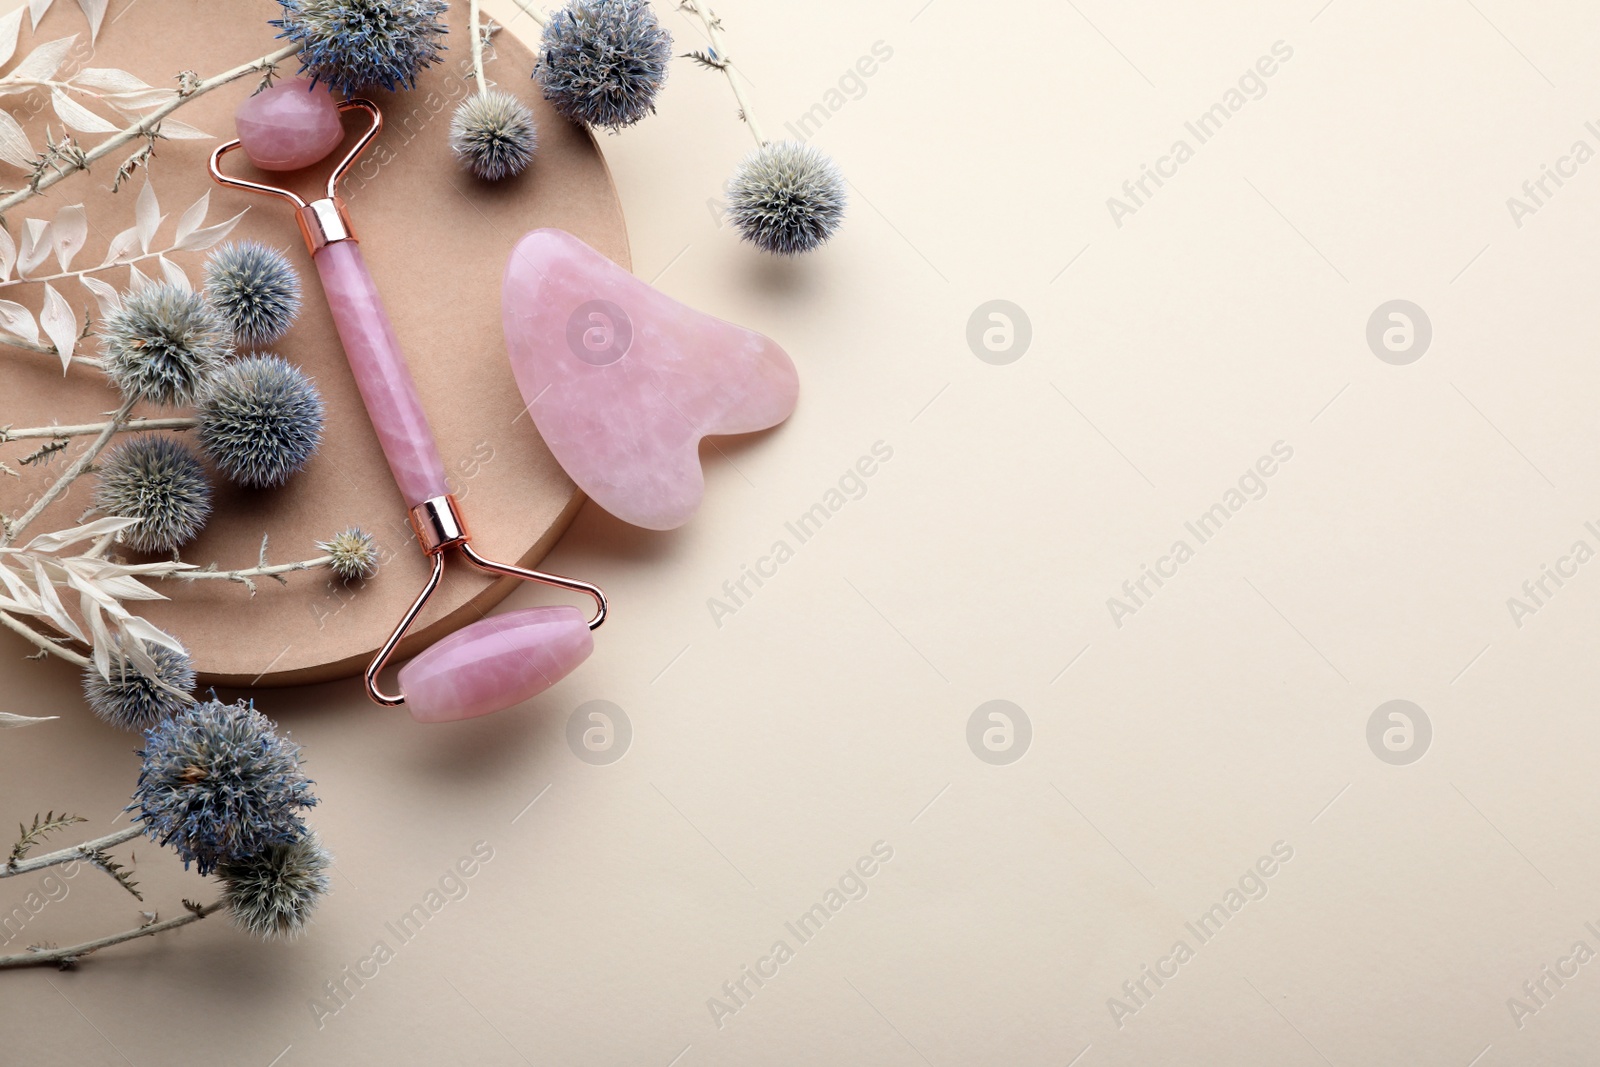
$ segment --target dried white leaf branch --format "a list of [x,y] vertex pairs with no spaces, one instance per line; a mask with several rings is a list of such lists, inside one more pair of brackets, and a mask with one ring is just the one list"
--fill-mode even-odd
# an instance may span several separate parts
[[[37,314],[16,300],[0,299],[0,345],[59,356],[64,374],[73,362],[99,367],[99,359],[75,356],[77,343],[86,337],[93,317],[86,311],[80,316],[54,285],[58,282],[77,281],[93,297],[102,320],[122,306],[117,288],[95,276],[122,267],[129,268],[129,289],[139,289],[151,280],[136,265],[153,261],[164,280],[188,288],[191,283],[181,267],[168,255],[206,250],[226,238],[247,212],[243,211],[214,225],[205,225],[210,205],[208,190],[178,216],[169,244],[151,248],[167,216],[162,214],[154,185],[147,180],[136,199],[134,224],[114,235],[100,264],[73,271],[72,263],[87,240],[88,219],[82,203],[62,207],[51,220],[25,219],[20,247],[4,229],[0,229],[0,292],[22,285],[42,285],[41,306]],[[53,259],[56,271],[39,274],[39,268]]]
[[[181,642],[126,608],[124,602],[168,599],[143,583],[142,578],[168,577],[195,569],[193,565],[175,561],[135,564],[115,562],[89,552],[68,553],[72,549],[127,528],[138,520],[111,517],[99,519],[64,531],[39,535],[20,548],[0,547],[0,615],[16,623],[20,617],[40,620],[63,636],[90,648],[91,655],[78,657],[84,666],[91,661],[102,675],[109,677],[113,656],[120,657],[150,678],[159,675],[148,648],[155,645],[182,652]],[[58,647],[50,649],[34,640],[41,650],[61,652],[60,642],[34,630],[35,636]],[[78,615],[69,614],[61,594],[77,598]]]
[[[128,88],[95,90],[112,109],[132,113],[154,104],[143,116],[88,149],[83,149],[69,133],[60,143],[48,142],[44,153],[35,153],[23,133],[21,145],[30,155],[25,164],[32,172],[26,185],[0,198],[0,223],[6,213],[74,173],[84,170],[134,141],[145,140],[149,144],[126,161],[119,173],[119,181],[144,161],[155,139],[208,136],[168,117],[180,107],[221,86],[252,74],[270,75],[278,63],[295,55],[299,47],[292,44],[203,80],[195,80],[192,73],[179,74],[177,90],[158,90],[171,95],[158,100],[151,88],[139,89],[117,77],[126,73],[97,71],[97,75],[112,85],[126,84]],[[19,149],[15,136],[23,131],[13,116],[1,111],[7,117],[0,120],[0,160]],[[59,42],[45,42],[22,60],[12,74],[25,70],[30,80],[38,81],[28,63],[40,49]],[[82,88],[83,71],[75,76],[74,88]],[[52,102],[58,89],[52,85]]]

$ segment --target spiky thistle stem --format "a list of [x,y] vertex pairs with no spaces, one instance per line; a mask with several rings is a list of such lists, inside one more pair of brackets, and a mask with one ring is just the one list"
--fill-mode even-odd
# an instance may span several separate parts
[[308,560],[224,571],[199,570],[178,572],[163,576],[188,581],[210,579],[216,579],[240,582],[252,577],[266,577],[279,578],[283,575],[329,566],[333,560],[332,555],[326,554]]
[[0,879],[26,874],[72,861],[85,861],[109,848],[143,835],[143,828],[134,824],[101,837],[51,852],[28,858],[10,861],[0,866]]
[[331,568],[335,562],[334,554],[328,553],[306,560],[280,564],[269,564],[267,560],[268,539],[263,537],[257,565],[253,567],[228,570],[218,570],[214,564],[206,568],[172,572],[161,577],[188,581],[197,580],[224,580],[246,585],[253,597],[256,591],[255,578],[261,577],[270,578],[284,585],[288,584],[283,575],[322,568]]
[[487,93],[483,56],[483,43],[480,12],[481,8],[481,0],[470,0],[469,9],[469,30],[471,37],[471,58],[477,91],[481,96]]
[[226,905],[220,900],[203,906],[184,900],[186,914],[177,918],[147,923],[130,930],[70,946],[31,949],[22,953],[0,956],[0,968],[11,968],[52,964],[59,966],[69,966],[83,957],[100,949],[143,937],[150,936],[196,922],[222,909]]
[[754,115],[743,88],[734,75],[733,64],[726,48],[721,20],[709,7],[703,6],[700,0],[680,0],[680,9],[697,17],[704,27],[711,46],[707,57],[695,57],[705,64],[720,69],[727,79],[740,111],[740,116],[754,137],[758,147],[768,143]]
[[198,419],[194,417],[178,416],[179,417],[129,419],[119,424],[112,421],[80,424],[38,427],[20,429],[0,428],[0,444],[15,441],[35,439],[55,440],[101,433],[109,427],[115,432],[135,432],[159,430],[180,430],[191,429],[198,425]]

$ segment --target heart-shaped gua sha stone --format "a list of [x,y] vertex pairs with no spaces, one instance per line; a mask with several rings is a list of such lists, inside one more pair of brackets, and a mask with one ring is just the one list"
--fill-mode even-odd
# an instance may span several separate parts
[[792,360],[767,337],[693,310],[650,287],[567,232],[540,228],[523,237],[512,252],[503,283],[503,325],[512,369],[529,411],[548,448],[576,484],[595,502],[625,522],[663,531],[683,525],[696,511],[705,487],[697,447],[702,437],[753,432],[779,424],[793,412],[798,396],[798,376]]

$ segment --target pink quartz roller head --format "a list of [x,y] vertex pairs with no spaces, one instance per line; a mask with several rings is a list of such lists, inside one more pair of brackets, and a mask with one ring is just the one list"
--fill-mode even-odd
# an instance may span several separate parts
[[294,171],[316,164],[332,153],[344,139],[340,109],[327,86],[316,86],[303,78],[286,78],[247,98],[236,111],[235,122],[242,148],[255,168],[266,171]]
[[[371,124],[329,176],[325,197],[308,202],[289,190],[229,176],[220,169],[223,157],[243,145],[248,155],[307,166],[329,155],[339,140],[329,143],[326,119],[317,104],[286,96],[287,103],[269,100],[241,107],[240,137],[216,148],[209,170],[217,183],[290,201],[321,280],[350,366],[395,481],[406,502],[419,545],[431,561],[431,577],[364,674],[368,694],[387,707],[405,704],[419,722],[442,722],[474,717],[509,707],[540,693],[572,671],[593,650],[591,631],[603,623],[608,609],[603,591],[589,583],[486,559],[475,550],[455,498],[448,492],[444,467],[404,357],[337,192],[338,182],[382,129],[382,114],[372,102],[355,98],[336,105],[339,112],[361,110]],[[596,606],[591,618],[572,607],[536,607],[484,618],[423,651],[399,671],[400,694],[391,696],[379,686],[379,675],[441,581],[446,556],[454,550],[477,569],[587,594]]]

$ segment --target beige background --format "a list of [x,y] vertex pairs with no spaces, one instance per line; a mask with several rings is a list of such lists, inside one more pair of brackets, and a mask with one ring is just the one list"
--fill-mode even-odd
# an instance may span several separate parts
[[[1599,520],[1593,307],[1600,162],[1582,167],[1518,228],[1505,202],[1600,120],[1592,6],[1491,0],[1178,3],[726,0],[719,5],[763,121],[775,132],[820,102],[829,115],[814,135],[853,181],[850,224],[825,252],[793,264],[761,260],[716,221],[720,185],[748,146],[723,83],[680,62],[657,118],[604,144],[630,220],[635,269],[674,295],[782,339],[803,369],[803,404],[787,427],[707,457],[707,502],[694,523],[669,536],[633,531],[586,506],[549,563],[605,583],[617,607],[586,667],[528,708],[440,730],[367,706],[352,682],[260,695],[305,746],[323,801],[314,821],[340,859],[337,887],[306,940],[259,948],[219,920],[103,954],[77,972],[4,975],[6,1062],[105,1064],[1025,1064],[1583,1064],[1592,1057],[1600,963],[1586,963],[1518,1026],[1506,1002],[1600,928],[1593,755],[1600,565],[1586,565],[1518,628],[1505,603]],[[110,824],[133,783],[131,746],[78,707],[70,670],[14,661],[1,667],[9,709],[64,717],[5,737],[0,810],[15,819],[63,805]],[[1105,604],[1281,440],[1294,457],[1120,628]],[[1105,204],[1281,40],[1293,57],[1119,229]],[[881,440],[894,456],[720,628],[707,605]],[[319,1028],[314,1002],[480,841],[494,857]],[[134,919],[128,898],[89,871],[25,935],[57,941]],[[591,700],[614,701],[632,721],[632,747],[612,765],[585,764],[566,743],[568,717]],[[1367,347],[1368,316],[1394,298],[1425,308],[1435,336],[1420,361],[1395,367]],[[1424,708],[1434,735],[1423,759],[1397,767],[1368,748],[1367,720],[1392,698]],[[974,709],[998,698],[1026,711],[1032,745],[1010,766],[980,761],[965,739]],[[1031,319],[1032,347],[1008,366],[979,360],[965,338],[975,308],[1011,300]],[[880,840],[894,857],[805,945],[785,930]],[[1187,930],[1280,841],[1293,855],[1207,944]],[[707,1004],[781,938],[795,955],[719,1028]],[[140,872],[161,911],[211,891],[153,846],[137,848]],[[1194,955],[1118,1028],[1107,1003],[1182,938]],[[855,99],[827,95],[879,40],[894,51]],[[681,47],[702,43],[690,21],[668,13]]]

